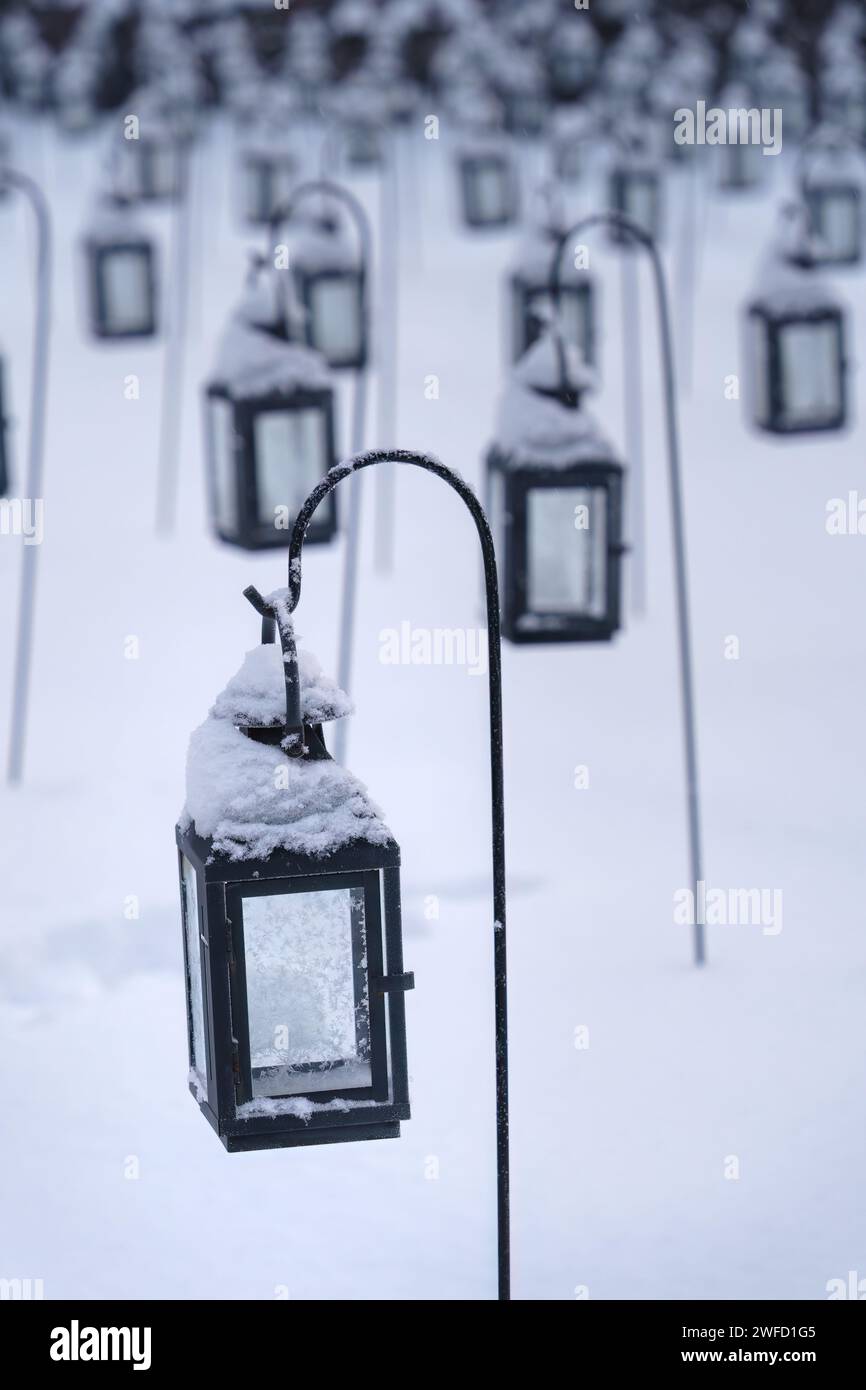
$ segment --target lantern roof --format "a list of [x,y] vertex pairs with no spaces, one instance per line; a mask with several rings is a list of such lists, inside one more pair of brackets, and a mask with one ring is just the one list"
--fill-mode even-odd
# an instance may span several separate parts
[[[551,220],[536,224],[521,240],[512,263],[512,270],[529,283],[545,285],[551,281],[553,255],[561,233],[567,229],[564,219],[555,218]],[[592,277],[588,268],[575,266],[573,256],[566,255],[563,250],[558,271],[559,283],[565,285],[586,282]]]
[[838,308],[838,302],[831,286],[815,268],[815,256],[819,248],[810,229],[807,211],[801,204],[792,204],[785,209],[785,217],[760,266],[758,284],[751,306],[779,316],[791,314],[809,314]]
[[213,380],[228,389],[235,398],[261,397],[275,392],[288,393],[300,390],[320,390],[332,384],[325,359],[319,352],[300,343],[286,341],[237,315],[228,324],[220,343],[212,373]]
[[352,270],[358,267],[359,257],[354,241],[348,230],[339,200],[323,195],[300,208],[291,228],[290,258],[293,265],[306,271]]
[[122,195],[104,191],[96,200],[85,225],[84,232],[88,241],[101,245],[108,245],[135,239],[140,239],[146,235],[142,223],[130,204]]
[[[180,822],[211,842],[213,852],[237,860],[265,859],[276,850],[322,858],[352,843],[390,844],[392,836],[362,783],[344,767],[328,758],[289,758],[278,745],[255,741],[242,732],[242,724],[276,715],[278,720],[285,716],[285,693],[280,646],[268,643],[248,653],[241,668],[218,697],[205,722],[191,735],[186,768],[186,804]],[[323,675],[316,659],[308,653],[298,652],[302,707],[305,721],[314,722],[348,713],[351,705],[342,691]]]
[[[562,387],[562,363],[554,335],[549,331],[542,334],[513,368],[501,400],[498,418],[496,444],[513,466],[564,467],[586,462],[615,462],[614,450],[601,433],[593,416],[580,406],[566,404],[555,392]],[[585,364],[576,346],[564,343],[567,369],[567,386],[578,396],[595,386],[595,375]]]

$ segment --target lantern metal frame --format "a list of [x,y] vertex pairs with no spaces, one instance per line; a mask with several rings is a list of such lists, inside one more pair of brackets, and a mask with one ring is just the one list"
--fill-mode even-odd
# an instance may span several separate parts
[[[272,222],[275,211],[285,200],[285,194],[280,194],[275,185],[277,178],[285,171],[296,176],[300,172],[297,158],[289,152],[275,152],[273,156],[257,153],[245,153],[242,157],[241,168],[244,196],[243,216],[247,225],[268,227]],[[248,197],[250,190],[249,178],[255,176],[255,208]]]
[[[134,148],[134,163],[130,195],[137,201],[152,203],[173,203],[181,200],[186,194],[187,164],[183,157],[183,139],[177,136],[160,139],[151,135],[140,135],[138,139],[125,142],[130,151]],[[157,176],[160,159],[169,152],[172,160],[172,175],[170,183],[163,183]]]
[[[620,213],[608,211],[584,216],[561,234],[551,259],[550,278],[555,306],[560,292],[560,267],[568,245],[590,228],[602,226],[628,236],[647,254],[653,273],[663,379],[663,393],[674,570],[675,599],[685,776],[685,797],[689,852],[690,883],[696,895],[703,875],[696,722],[686,548],[673,340],[665,270],[656,240],[644,227]],[[694,963],[702,966],[707,961],[704,925],[696,921],[693,934]]]
[[[502,635],[515,645],[609,641],[621,627],[621,559],[627,548],[623,542],[623,497],[624,469],[619,463],[603,460],[551,467],[515,464],[509,455],[494,446],[487,455],[489,488],[502,487],[498,506],[488,508],[495,522],[501,510],[503,524],[501,556],[502,590]],[[536,615],[528,599],[528,576],[531,559],[528,520],[529,495],[533,490],[576,489],[603,489],[606,499],[605,514],[606,600],[604,616],[596,618],[584,612],[560,611]],[[538,621],[526,622],[537,615]]]
[[[813,249],[815,263],[819,265],[850,266],[859,264],[863,257],[864,224],[863,195],[861,188],[855,183],[842,180],[830,183],[811,184],[804,180],[801,191],[816,239]],[[823,233],[823,217],[827,200],[843,198],[850,203],[855,231],[855,246],[847,253],[835,254]]]
[[[749,325],[762,324],[764,329],[763,347],[766,351],[766,412],[760,412],[755,401],[754,424],[768,433],[785,436],[839,431],[847,426],[849,401],[847,339],[844,308],[831,304],[810,310],[775,313],[758,302],[748,306],[746,318]],[[786,422],[785,395],[781,357],[781,336],[791,326],[819,327],[831,324],[835,329],[836,349],[835,353],[836,375],[839,385],[839,406],[835,414],[819,421],[815,418],[808,423]],[[761,345],[756,346],[752,334],[751,351],[762,351]]]
[[380,449],[362,453],[331,469],[307,498],[296,519],[290,538],[288,557],[288,588],[275,607],[250,586],[244,593],[263,618],[277,627],[283,645],[287,708],[286,728],[301,732],[300,689],[291,623],[301,596],[303,542],[314,513],[340,483],[368,467],[386,462],[416,466],[445,481],[461,498],[473,518],[482,553],[487,625],[488,678],[491,793],[491,839],[493,882],[493,952],[495,1056],[498,1267],[498,1299],[510,1300],[510,1231],[506,904],[501,654],[497,565],[494,543],[489,524],[474,492],[461,477],[432,456],[399,449]]
[[[510,150],[504,148],[480,152],[460,151],[457,156],[457,163],[461,196],[461,208],[464,224],[472,230],[497,230],[513,225],[519,215],[520,195],[518,172]],[[485,167],[495,167],[501,176],[504,192],[502,210],[494,217],[487,217],[482,214],[475,187],[478,172]]]
[[[277,850],[265,860],[234,860],[213,852],[212,843],[188,827],[176,831],[182,908],[191,1092],[228,1152],[399,1137],[401,1120],[410,1119],[406,1043],[404,991],[413,987],[413,977],[403,971],[399,878],[400,852],[394,840],[381,847],[356,841],[321,860]],[[324,891],[361,886],[371,911],[365,924],[369,962],[366,972],[369,989],[372,1086],[361,1088],[316,1088],[309,1093],[317,1105],[352,1101],[345,1109],[313,1109],[311,1114],[243,1114],[238,1108],[253,1100],[249,1044],[242,901],[257,894]],[[184,858],[195,873],[206,1068],[206,1078],[195,1070],[188,915],[190,908],[184,880]],[[388,964],[387,975],[382,968],[383,950]]]
[[[103,340],[120,340],[154,337],[158,330],[157,298],[158,290],[155,249],[152,241],[143,234],[125,237],[109,243],[85,239],[85,249],[88,267],[88,297],[90,309],[90,326],[94,337]],[[144,265],[148,291],[147,313],[136,326],[121,328],[112,326],[105,276],[107,264],[114,255],[129,255],[136,254]]]
[[[629,183],[642,183],[651,195],[652,216],[646,229],[657,241],[662,232],[662,181],[658,169],[651,167],[630,167],[624,163],[613,165],[609,175],[609,202],[611,209],[625,216],[634,217],[634,213],[629,210],[628,187]],[[611,228],[611,239],[615,244],[628,248],[634,248],[634,242],[616,228]]]
[[[314,409],[321,413],[324,427],[326,473],[336,460],[333,389],[327,386],[316,388],[296,388],[289,392],[271,391],[254,397],[233,395],[229,386],[215,380],[205,389],[205,427],[208,489],[213,526],[221,540],[247,550],[273,549],[285,547],[285,531],[261,520],[258,504],[258,486],[255,438],[255,422],[260,415]],[[220,525],[217,478],[218,460],[218,443],[211,405],[214,400],[224,401],[232,410],[232,455],[228,475],[229,482],[234,484],[234,515],[237,524],[233,532]],[[336,499],[332,497],[309,537],[311,544],[331,542],[338,530]]]
[[[550,295],[549,280],[531,281],[517,270],[509,277],[509,289],[511,304],[511,339],[512,361],[517,362],[537,340],[543,330],[544,311],[536,302]],[[595,279],[587,272],[578,282],[565,282],[561,287],[560,304],[571,301],[582,325],[581,341],[577,345],[587,363],[595,368],[597,361],[596,287]]]

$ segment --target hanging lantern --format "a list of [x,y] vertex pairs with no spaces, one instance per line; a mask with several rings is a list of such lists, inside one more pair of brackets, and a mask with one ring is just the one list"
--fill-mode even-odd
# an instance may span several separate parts
[[[765,180],[767,159],[764,153],[764,146],[758,141],[754,143],[742,139],[736,142],[729,141],[715,147],[714,152],[718,165],[718,187],[727,192],[747,192],[757,187]],[[721,91],[718,105],[725,110],[756,110],[751,87],[740,84],[730,84]],[[736,131],[728,129],[729,136],[735,133],[742,137],[751,131],[738,123]]]
[[[335,462],[334,393],[325,362],[319,354],[297,342],[288,342],[275,335],[269,317],[276,310],[273,292],[257,317],[248,298],[227,328],[212,377],[206,388],[206,438],[211,511],[214,528],[221,540],[250,550],[286,546],[287,534],[307,494]],[[333,492],[310,525],[306,540],[311,543],[330,541],[337,529],[336,503]]]
[[84,246],[88,270],[88,291],[90,330],[98,339],[120,339],[155,336],[157,330],[157,285],[156,252],[152,240],[140,227],[124,199],[111,194],[102,200],[85,236]]
[[279,209],[288,199],[299,178],[299,164],[295,155],[275,144],[272,138],[259,136],[246,142],[241,153],[241,174],[243,189],[242,201],[244,218],[252,225],[267,225]]
[[494,136],[478,136],[464,137],[457,155],[462,218],[466,226],[475,229],[503,228],[516,222],[519,211],[519,187],[517,173],[511,151],[504,141]]
[[191,1091],[228,1152],[400,1136],[400,1121],[409,1118],[404,994],[415,982],[403,971],[398,847],[359,781],[326,752],[323,725],[350,712],[348,699],[283,631],[283,647],[267,643],[251,651],[191,740],[187,764],[187,800],[176,834],[179,854]]
[[5,362],[0,355],[0,497],[4,497],[8,494],[10,482],[7,439],[8,421],[6,413],[6,403]]
[[510,134],[523,138],[536,138],[542,134],[547,123],[550,105],[546,84],[546,72],[536,54],[529,49],[508,44],[494,50],[491,60],[493,84],[502,102],[506,129]]
[[554,25],[547,40],[546,68],[549,74],[553,96],[558,101],[573,101],[579,98],[584,90],[594,79],[599,58],[600,41],[596,30],[590,25],[573,23],[572,17],[568,16]]
[[501,410],[498,438],[487,457],[488,510],[499,562],[503,636],[516,643],[607,641],[619,630],[623,511],[623,470],[582,406],[582,397],[592,380],[574,350],[548,332],[535,344],[512,372]]
[[322,354],[332,369],[358,369],[366,363],[368,351],[365,269],[344,230],[336,210],[329,210],[306,221],[292,242],[289,257],[298,298],[306,313],[306,342]]
[[179,200],[184,190],[184,163],[180,140],[168,122],[155,118],[149,120],[145,118],[141,122],[138,138],[123,139],[124,159],[123,187],[130,197],[136,200],[158,202],[174,202]]
[[853,265],[859,263],[862,255],[863,233],[863,165],[857,151],[843,148],[844,134],[831,129],[826,132],[821,148],[808,152],[801,182],[801,195],[808,211],[815,242],[813,249],[817,264]]
[[847,333],[845,312],[814,269],[814,259],[804,252],[795,258],[777,259],[761,274],[761,289],[747,309],[748,378],[751,385],[751,415],[756,428],[778,434],[794,434],[843,429],[847,419]]
[[571,106],[557,108],[552,115],[551,152],[554,177],[562,183],[577,184],[583,176],[586,147],[597,126],[596,118],[590,116],[585,107]]
[[339,134],[339,148],[344,153],[347,164],[356,170],[368,170],[381,165],[384,155],[384,134],[389,112],[389,100],[387,88],[363,74],[355,80],[344,83],[333,91],[328,102],[328,113],[336,123]]
[[[631,126],[626,132],[621,132],[621,143],[609,175],[609,192],[610,208],[631,220],[644,229],[657,241],[661,233],[661,214],[662,184],[660,162],[654,153],[652,137],[643,127],[646,123]],[[614,226],[611,230],[611,238],[616,244],[633,245],[633,239]]]
[[[539,338],[552,312],[551,262],[559,237],[559,229],[553,221],[536,228],[524,241],[510,277],[512,361],[518,361]],[[592,367],[596,364],[596,283],[588,269],[578,269],[573,262],[560,272],[558,315],[561,329],[567,341],[576,345],[583,360]]]

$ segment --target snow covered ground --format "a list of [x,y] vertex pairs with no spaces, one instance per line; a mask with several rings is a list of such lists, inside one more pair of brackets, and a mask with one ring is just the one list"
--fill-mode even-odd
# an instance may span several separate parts
[[[479,565],[472,523],[448,488],[411,468],[398,474],[396,563],[390,575],[374,571],[371,534],[378,479],[363,476],[364,547],[349,761],[383,809],[403,849],[406,960],[418,983],[406,1009],[413,1117],[399,1141],[227,1156],[189,1097],[174,827],[182,802],[186,739],[259,633],[242,588],[284,583],[284,555],[236,552],[211,540],[205,522],[199,389],[255,239],[237,225],[228,132],[216,128],[197,153],[191,329],[187,360],[178,524],[171,538],[153,533],[163,344],[96,347],[83,335],[78,238],[97,171],[98,142],[71,143],[35,123],[18,129],[18,160],[50,193],[56,232],[54,338],[32,707],[24,786],[1,792],[0,1045],[5,1062],[0,1169],[0,1276],[43,1278],[47,1298],[489,1298],[495,1293],[492,965],[485,679],[460,667],[382,664],[383,630],[479,626]],[[649,603],[611,645],[504,650],[512,1096],[513,1283],[516,1298],[825,1298],[828,1280],[866,1271],[863,995],[866,991],[861,728],[866,659],[862,605],[866,539],[826,534],[826,502],[861,486],[864,431],[782,445],[751,435],[724,379],[740,370],[740,312],[785,174],[767,159],[775,194],[707,204],[695,320],[692,386],[681,411],[708,885],[782,890],[782,929],[711,927],[707,969],[691,967],[689,928],[673,924],[673,894],[688,883],[663,426],[649,276],[642,271]],[[477,485],[504,375],[504,277],[515,239],[459,231],[446,150],[419,130],[404,139],[401,262],[397,442],[435,452]],[[0,206],[2,341],[11,377],[15,478],[24,471],[32,256],[26,210]],[[620,270],[601,234],[591,236],[593,266],[603,278],[603,387],[594,407],[610,436],[622,443]],[[334,670],[341,549],[308,550],[298,626],[304,644]],[[0,692],[0,728],[7,729],[21,539],[0,537],[0,630],[9,659]],[[866,326],[862,274],[838,278],[854,320],[854,389]],[[376,179],[351,180],[375,216]],[[172,214],[152,214],[167,256]],[[680,211],[672,206],[667,247],[676,252]],[[679,205],[685,176],[673,174],[667,193]],[[128,374],[140,376],[140,400],[125,398]],[[575,789],[576,766],[589,768],[589,788]]]

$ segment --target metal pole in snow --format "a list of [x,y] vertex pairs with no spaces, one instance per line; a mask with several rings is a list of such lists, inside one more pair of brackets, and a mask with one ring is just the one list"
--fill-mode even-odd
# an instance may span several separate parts
[[168,535],[174,530],[177,506],[178,456],[181,439],[185,346],[190,289],[189,270],[191,244],[191,148],[183,141],[178,144],[181,183],[180,197],[173,238],[173,268],[169,283],[171,292],[163,298],[168,310],[168,337],[164,359],[160,422],[156,516],[156,531]]
[[[21,191],[30,203],[35,217],[37,233],[36,258],[36,307],[31,388],[31,410],[28,452],[27,485],[28,499],[31,505],[42,501],[45,428],[49,363],[51,296],[51,226],[47,203],[38,185],[26,175],[4,167],[0,172],[0,182]],[[22,779],[25,748],[35,611],[39,546],[23,544],[20,594],[7,773],[8,784],[17,785]]]
[[[380,178],[379,223],[380,304],[378,341],[377,440],[382,447],[394,445],[396,438],[400,252],[400,191],[396,138],[392,130],[389,141],[389,161]],[[381,469],[376,479],[374,530],[374,561],[377,572],[386,575],[393,573],[395,554],[395,470]]]
[[631,594],[633,612],[643,617],[646,612],[646,550],[645,479],[643,451],[643,409],[640,336],[641,330],[639,272],[635,257],[625,247],[621,259],[621,304],[622,310],[625,455],[629,465]]
[[[346,534],[337,669],[337,682],[342,690],[348,691],[351,685],[356,609],[357,579],[360,544],[360,523],[362,500],[362,478],[356,474],[349,480],[347,505],[348,515]],[[350,449],[354,456],[363,450],[366,413],[368,367],[364,365],[356,374],[354,385],[352,431]],[[335,760],[345,765],[348,740],[348,719],[337,720],[335,735]]]
[[[620,213],[611,211],[586,216],[562,234],[552,257],[550,279],[552,285],[558,288],[560,263],[565,249],[571,239],[591,227],[603,225],[612,226],[629,235],[647,251],[653,268],[661,349],[668,455],[671,519],[674,553],[676,608],[686,784],[686,815],[688,834],[690,872],[695,905],[703,878],[695,703],[692,662],[684,514],[677,412],[673,338],[664,266],[655,240],[639,223]],[[698,921],[696,910],[694,928],[694,962],[702,966],[706,959],[704,925]]]

